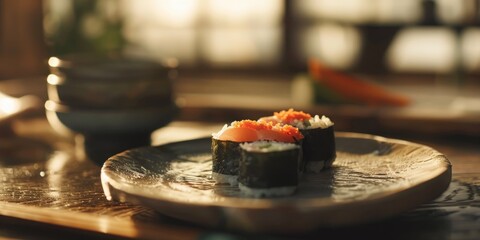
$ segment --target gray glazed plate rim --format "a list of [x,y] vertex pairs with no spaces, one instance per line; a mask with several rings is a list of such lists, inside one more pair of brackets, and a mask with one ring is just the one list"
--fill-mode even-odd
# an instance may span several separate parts
[[[354,154],[365,155],[368,159],[374,156],[389,155],[392,148],[403,147],[409,148],[407,154],[413,155],[413,159],[419,159],[426,162],[420,164],[421,171],[425,173],[425,176],[413,176],[406,185],[396,187],[391,190],[384,190],[351,199],[332,199],[332,197],[316,197],[298,198],[294,196],[283,198],[255,199],[232,196],[218,196],[217,200],[214,193],[205,197],[201,194],[184,192],[159,186],[159,191],[152,191],[156,186],[148,186],[149,182],[137,181],[131,174],[142,177],[141,169],[153,166],[142,166],[142,158],[146,156],[155,158],[154,154],[165,155],[162,150],[173,148],[181,152],[183,147],[208,144],[210,137],[171,143],[165,145],[144,147],[125,151],[109,158],[102,167],[101,173],[102,185],[107,199],[141,204],[173,217],[202,224],[199,219],[190,219],[181,211],[172,210],[167,208],[209,209],[213,211],[242,211],[269,214],[276,212],[294,211],[293,215],[302,217],[307,215],[339,213],[343,211],[351,211],[362,207],[374,209],[378,207],[380,213],[374,213],[370,216],[355,216],[354,212],[351,219],[332,219],[328,221],[319,221],[309,227],[288,227],[284,230],[290,232],[289,229],[293,231],[306,230],[319,226],[336,226],[382,219],[403,212],[423,203],[433,200],[446,190],[451,180],[451,164],[443,154],[427,146],[407,141],[360,133],[336,132],[337,152],[348,151],[342,142],[357,141],[367,143],[363,146],[358,146]],[[234,219],[232,225],[234,229],[251,230],[253,229],[238,222],[242,219]],[[132,164],[137,170],[129,169],[125,172],[118,171],[124,164]],[[254,228],[254,230],[262,229],[271,230],[278,227],[268,225],[262,226],[260,221],[260,226]],[[198,151],[208,151],[210,146],[199,146]],[[386,206],[388,202],[397,204],[393,206]],[[392,162],[404,160],[393,158]],[[340,169],[345,166],[337,166],[332,167]],[[343,157],[341,153],[336,161]],[[146,152],[154,152],[153,156]],[[251,219],[254,222],[260,219]],[[216,225],[207,223],[208,226]]]

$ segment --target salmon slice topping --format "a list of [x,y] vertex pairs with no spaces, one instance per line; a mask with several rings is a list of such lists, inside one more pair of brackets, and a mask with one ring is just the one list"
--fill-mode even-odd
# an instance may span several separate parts
[[288,142],[292,143],[303,139],[303,136],[299,130],[293,126],[270,122],[265,121],[244,120],[240,121],[235,121],[229,126],[225,126],[221,131],[214,135],[217,139],[222,140],[226,140],[238,142],[249,142],[261,140],[267,140],[283,142]]
[[228,127],[221,130],[224,130],[218,133],[217,139],[225,141],[244,142],[250,142],[257,141],[259,137],[259,136],[258,132],[254,129],[249,128],[233,127]]

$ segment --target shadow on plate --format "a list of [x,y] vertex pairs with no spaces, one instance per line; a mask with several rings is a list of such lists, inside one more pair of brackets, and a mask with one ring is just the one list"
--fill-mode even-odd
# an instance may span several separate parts
[[391,150],[391,144],[384,142],[378,141],[374,139],[361,138],[357,138],[353,137],[351,138],[337,137],[336,139],[337,151],[345,152],[355,154],[368,154],[373,153],[379,155],[384,155],[388,154]]

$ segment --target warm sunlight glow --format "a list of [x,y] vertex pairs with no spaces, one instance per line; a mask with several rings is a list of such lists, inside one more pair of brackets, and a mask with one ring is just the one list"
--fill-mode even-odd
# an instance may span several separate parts
[[365,23],[368,22],[414,22],[421,18],[421,1],[415,0],[390,1],[382,0],[370,0],[366,2],[365,1],[351,0],[300,0],[296,1],[297,5],[296,14],[300,17],[304,17],[316,19],[324,19],[345,22]]
[[206,32],[201,48],[202,52],[205,56],[205,60],[211,63],[219,65],[248,65],[256,62],[259,64],[266,64],[274,62],[274,59],[279,59],[280,47],[278,40],[281,32],[274,29],[266,29],[255,31],[247,29],[213,29]]
[[254,0],[231,1],[225,0],[208,0],[205,5],[207,10],[204,14],[210,24],[218,26],[220,25],[233,26],[252,26],[259,27],[257,26],[276,25],[281,21],[283,10],[283,5],[277,0],[260,0],[262,1]]
[[455,34],[451,31],[447,29],[431,28],[424,27],[426,28],[412,28],[401,31],[395,39],[387,53],[387,61],[391,69],[397,71],[413,71],[428,72],[447,73],[452,70],[455,65],[456,54],[455,50],[456,42]]
[[160,60],[170,57],[177,58],[182,65],[188,65],[203,61],[209,64],[225,66],[248,65],[272,65],[281,60],[281,40],[282,36],[281,25],[283,17],[284,3],[278,0],[244,0],[240,1],[224,0],[207,0],[203,1],[189,0],[148,0],[140,1],[124,0],[125,24],[123,33],[129,44],[124,51],[128,54],[150,57]]
[[16,99],[4,94],[0,92],[0,116],[5,114],[6,115],[14,113],[20,110],[21,108],[21,102]]
[[338,68],[345,68],[350,66],[355,60],[355,58],[360,50],[361,41],[361,37],[358,31],[351,27],[334,24],[319,24],[319,25],[309,28],[304,33],[301,46],[304,57],[317,57],[329,65]]
[[61,83],[62,79],[56,75],[54,74],[49,74],[47,78],[47,82],[52,85],[59,85],[57,84]]
[[124,1],[123,0],[125,12],[127,19],[127,24],[132,24],[138,27],[139,26],[145,24],[152,24],[167,27],[191,27],[195,22],[197,18],[197,13],[199,8],[198,5],[201,1],[191,0],[164,0],[160,1],[156,0],[147,0],[137,1],[128,0]]
[[50,57],[48,61],[48,65],[52,67],[56,67],[60,66],[61,61],[60,60],[59,58],[55,57]]
[[462,35],[462,44],[461,42],[462,49],[462,53],[463,61],[467,70],[472,71],[476,71],[480,70],[480,29],[476,28],[472,28],[470,29],[466,29]]

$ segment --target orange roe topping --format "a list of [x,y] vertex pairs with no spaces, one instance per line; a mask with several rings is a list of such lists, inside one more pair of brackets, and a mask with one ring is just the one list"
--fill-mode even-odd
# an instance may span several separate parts
[[275,112],[274,115],[277,118],[282,122],[285,123],[291,123],[296,120],[301,121],[303,121],[311,119],[312,117],[311,115],[302,111],[296,111],[292,109],[290,109],[286,111],[284,110],[280,112]]
[[268,130],[272,129],[272,124],[264,122],[260,122],[252,120],[243,120],[241,121],[235,121],[231,123],[231,126],[237,128],[248,128],[256,130]]
[[297,140],[297,141],[303,139],[304,137],[300,131],[299,130],[299,129],[290,125],[284,125],[280,123],[277,124],[272,127],[272,130],[277,131],[290,136]]

